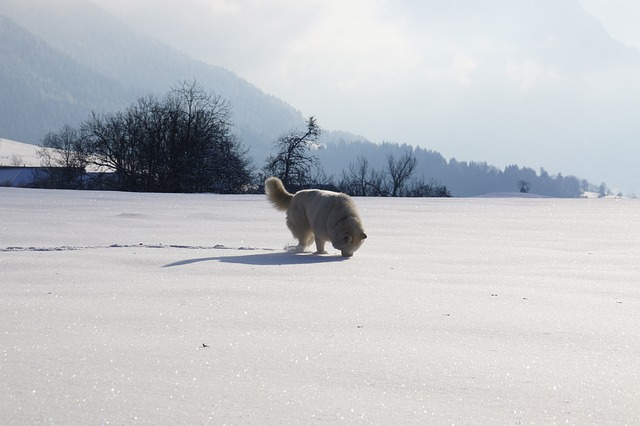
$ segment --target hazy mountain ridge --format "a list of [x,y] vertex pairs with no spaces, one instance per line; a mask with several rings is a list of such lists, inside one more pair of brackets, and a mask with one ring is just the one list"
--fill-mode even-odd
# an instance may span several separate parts
[[[28,31],[38,36],[31,39],[32,45],[41,44],[50,46],[50,57],[57,50],[60,55],[72,60],[81,68],[93,70],[97,79],[103,80],[113,100],[113,108],[101,108],[99,103],[76,106],[77,113],[66,118],[43,120],[41,127],[36,123],[30,132],[20,132],[17,127],[3,136],[36,144],[46,132],[56,130],[65,123],[75,124],[89,114],[91,110],[106,111],[122,108],[134,102],[136,98],[152,94],[161,96],[181,81],[196,81],[206,88],[220,95],[230,103],[235,127],[241,140],[252,149],[252,155],[261,159],[267,155],[272,141],[281,133],[304,123],[304,119],[299,112],[281,100],[266,94],[250,83],[224,68],[209,65],[193,59],[157,41],[139,34],[96,6],[85,2],[69,0],[61,7],[50,2],[35,0],[19,1],[7,0],[0,12],[11,12],[11,18],[24,26],[21,32],[15,25],[11,29],[24,34]],[[52,76],[68,81],[51,83],[72,84],[78,89],[93,93],[96,88],[93,84],[83,83],[88,79],[73,80],[67,75]],[[51,100],[46,96],[38,102],[41,106]],[[64,73],[71,73],[71,65],[66,64]],[[6,120],[13,120],[12,114],[10,110]],[[33,50],[32,46],[25,46],[24,51]],[[8,80],[4,85],[11,87],[12,81]],[[68,106],[80,103],[79,98]],[[65,109],[60,104],[56,110]],[[47,108],[43,108],[42,113],[46,115]]]
[[57,130],[63,123],[75,123],[87,117],[88,112],[93,110],[102,112],[117,109],[124,105],[122,99],[131,96],[119,82],[98,74],[64,54],[54,49],[43,40],[30,33],[5,16],[0,15],[0,54],[2,65],[0,73],[1,84],[4,88],[2,101],[0,105],[0,128],[3,132],[3,136],[34,143],[39,142],[46,132]]

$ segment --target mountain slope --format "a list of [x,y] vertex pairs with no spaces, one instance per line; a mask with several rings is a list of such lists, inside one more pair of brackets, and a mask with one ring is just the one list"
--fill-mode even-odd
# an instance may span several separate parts
[[[51,2],[36,0],[4,0],[0,10],[24,27],[20,28],[4,19],[2,44],[6,46],[0,59],[4,63],[10,61],[17,64],[21,55],[28,51],[41,52],[36,63],[41,64],[47,57],[55,63],[66,62],[60,70],[67,70],[69,61],[75,61],[83,71],[83,78],[77,80],[68,72],[52,73],[46,83],[55,87],[71,85],[92,95],[86,104],[78,102],[75,96],[60,96],[50,99],[38,96],[45,88],[31,88],[27,82],[20,82],[21,78],[28,79],[29,75],[23,77],[18,66],[3,71],[1,85],[16,88],[15,93],[27,92],[29,108],[35,111],[35,105],[41,105],[37,115],[43,118],[28,131],[24,131],[25,117],[33,114],[24,110],[18,111],[6,110],[5,122],[0,124],[0,131],[6,137],[37,143],[46,132],[56,130],[65,123],[74,124],[87,116],[97,106],[105,111],[126,106],[139,97],[151,94],[161,96],[182,81],[197,81],[207,90],[211,90],[230,102],[237,135],[251,150],[252,156],[260,161],[267,155],[271,144],[280,133],[304,124],[304,119],[299,112],[284,102],[263,92],[253,85],[229,71],[197,61],[152,39],[140,35],[98,7],[82,1]],[[95,97],[104,97],[104,102],[94,103]],[[28,37],[27,30],[40,37]],[[89,69],[95,74],[92,80],[89,76]],[[22,124],[9,127],[10,122]],[[39,74],[37,80],[42,81],[44,77]],[[27,40],[19,43],[16,37]]]
[[33,145],[0,138],[0,167],[4,166],[17,167],[36,167],[41,165],[41,160],[37,154],[39,147]]
[[96,73],[75,61],[70,57],[54,49],[41,39],[31,34],[8,18],[0,14],[0,86],[4,87],[0,111],[0,130],[5,137],[32,142],[38,142],[46,132],[57,130],[63,123],[75,123],[85,118],[90,110],[103,111],[113,110],[123,105],[123,100],[132,95],[120,83]]

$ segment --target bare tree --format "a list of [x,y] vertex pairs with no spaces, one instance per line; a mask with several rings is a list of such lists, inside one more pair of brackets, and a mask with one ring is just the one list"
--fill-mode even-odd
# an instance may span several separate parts
[[141,99],[123,112],[103,117],[94,114],[83,125],[83,133],[86,137],[96,165],[113,170],[116,176],[115,183],[117,189],[139,191],[178,192],[218,192],[225,193],[240,192],[249,184],[251,177],[251,165],[239,141],[231,132],[231,114],[228,104],[220,96],[206,92],[195,82],[182,84],[171,90],[162,101],[152,96]]
[[49,133],[43,138],[42,145],[36,152],[41,161],[41,165],[46,168],[46,174],[37,176],[39,185],[54,188],[77,189],[84,187],[85,170],[89,162],[89,155],[78,131],[69,125],[65,125],[58,133]]
[[265,174],[276,176],[281,179],[285,187],[294,189],[307,186],[312,183],[314,172],[317,173],[319,169],[319,159],[311,153],[312,149],[316,146],[318,139],[322,132],[317,123],[315,117],[311,116],[307,121],[305,130],[301,131],[295,130],[281,135],[274,144],[277,153],[267,158],[264,170]]
[[138,181],[139,171],[134,136],[131,131],[134,124],[130,118],[123,111],[102,117],[93,112],[90,118],[83,122],[81,128],[81,133],[86,136],[87,149],[91,152],[91,162],[100,169],[113,171],[114,178],[110,182],[113,188],[119,190],[142,190]]
[[390,186],[390,193],[391,197],[402,196],[405,186],[409,181],[415,170],[417,161],[412,152],[406,152],[402,157],[396,160],[392,154],[387,157],[387,169]]
[[369,183],[368,178],[371,171],[369,167],[369,163],[366,157],[359,155],[354,163],[349,163],[349,172],[343,171],[342,180],[340,184],[341,190],[355,196],[366,196],[369,192]]
[[449,197],[450,193],[447,188],[436,183],[425,183],[424,178],[413,180],[412,176],[415,170],[417,161],[412,152],[408,152],[397,160],[390,154],[387,158],[387,167],[384,173],[370,168],[368,161],[364,156],[358,156],[355,163],[350,163],[348,172],[343,170],[342,180],[339,185],[340,190],[351,195],[362,196],[383,196],[432,197]]
[[339,184],[339,189],[344,192],[354,196],[388,196],[390,192],[388,183],[384,175],[380,171],[370,168],[368,160],[363,156],[358,156],[355,163],[350,163],[348,172],[343,170],[341,182]]
[[14,153],[14,154],[11,155],[10,161],[10,165],[16,167],[21,167],[25,165],[23,158],[21,156]]

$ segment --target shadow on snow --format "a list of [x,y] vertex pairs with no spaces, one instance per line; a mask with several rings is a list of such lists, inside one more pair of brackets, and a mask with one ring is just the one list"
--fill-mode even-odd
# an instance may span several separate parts
[[332,256],[313,254],[315,253],[300,253],[279,252],[275,253],[265,253],[229,256],[220,256],[200,258],[188,259],[171,263],[162,267],[171,267],[184,266],[196,263],[214,261],[237,264],[252,265],[264,265],[262,266],[313,264],[322,263],[339,262],[347,260],[348,258],[336,255]]

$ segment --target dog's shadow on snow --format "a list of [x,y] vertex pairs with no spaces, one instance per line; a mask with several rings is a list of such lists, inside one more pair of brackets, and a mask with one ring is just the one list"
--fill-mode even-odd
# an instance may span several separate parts
[[341,262],[349,259],[338,255],[321,255],[313,253],[272,252],[274,253],[258,253],[243,255],[206,257],[202,258],[187,259],[164,265],[163,268],[185,266],[196,263],[216,261],[226,263],[260,266],[274,266],[289,265],[312,264]]

